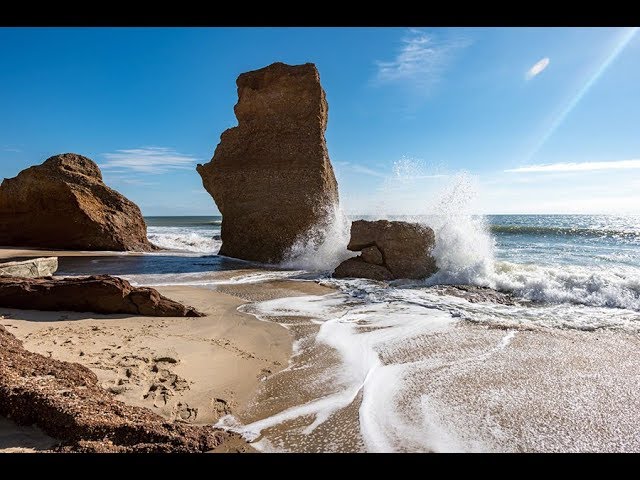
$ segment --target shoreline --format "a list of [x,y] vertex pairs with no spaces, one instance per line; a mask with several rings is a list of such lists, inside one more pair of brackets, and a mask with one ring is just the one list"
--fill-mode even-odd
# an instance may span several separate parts
[[[640,444],[634,435],[639,397],[634,392],[640,336],[636,330],[566,328],[526,322],[525,310],[538,321],[541,310],[558,317],[557,307],[517,304],[509,295],[481,288],[453,286],[430,287],[425,309],[411,297],[385,296],[386,287],[369,285],[353,295],[304,278],[291,279],[258,267],[206,272],[212,281],[208,286],[184,285],[155,286],[160,293],[207,313],[205,318],[162,318],[0,309],[13,317],[0,319],[0,323],[25,342],[26,349],[56,358],[82,363],[96,373],[102,385],[127,404],[147,407],[167,419],[194,424],[210,424],[243,436],[236,445],[224,445],[220,451],[364,452],[369,451],[449,451],[546,452],[569,451],[637,451]],[[0,421],[0,451],[33,451],[44,441],[35,430]],[[524,315],[511,317],[521,309]]]

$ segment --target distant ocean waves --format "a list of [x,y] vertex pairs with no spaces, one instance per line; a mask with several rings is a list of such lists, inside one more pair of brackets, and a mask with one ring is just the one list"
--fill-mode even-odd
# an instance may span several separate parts
[[148,239],[154,244],[164,249],[205,254],[217,254],[221,244],[219,236],[209,231],[195,231],[190,229],[179,227],[148,227]]
[[154,244],[166,250],[210,255],[217,254],[221,245],[220,236],[220,227],[222,220],[220,216],[169,216],[159,217],[146,217],[148,238]]
[[640,231],[636,230],[620,230],[608,228],[586,227],[551,226],[529,225],[491,225],[490,229],[492,233],[501,234],[508,234],[561,236],[607,237],[635,239],[640,239]]

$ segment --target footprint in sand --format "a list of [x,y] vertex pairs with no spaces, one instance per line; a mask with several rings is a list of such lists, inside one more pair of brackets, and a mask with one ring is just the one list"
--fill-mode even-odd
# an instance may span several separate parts
[[173,364],[178,362],[172,357],[160,357],[154,361],[151,367],[151,371],[154,375],[152,379],[147,392],[142,398],[152,398],[154,407],[160,407],[160,401],[165,406],[168,402],[168,398],[179,392],[190,389],[189,382],[165,367],[166,364]]

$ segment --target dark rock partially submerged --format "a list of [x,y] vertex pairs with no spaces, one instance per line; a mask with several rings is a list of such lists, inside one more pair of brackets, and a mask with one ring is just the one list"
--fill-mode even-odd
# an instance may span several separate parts
[[146,225],[138,206],[104,183],[99,166],[89,158],[72,153],[66,153],[51,157],[42,164],[25,169],[14,178],[5,179],[0,186],[0,245],[81,250],[148,251],[156,249],[147,239]]
[[163,296],[155,289],[146,287],[133,287],[127,280],[107,275],[59,278],[54,277],[34,278],[0,277],[0,307],[53,311],[68,311],[91,312],[109,314],[116,313],[168,317],[198,317],[204,315],[191,307],[187,307]]
[[333,274],[335,278],[353,277],[379,280],[402,279],[419,279],[427,277],[437,271],[435,260],[430,254],[435,242],[435,236],[431,228],[415,223],[382,220],[374,221],[357,220],[352,223],[350,241],[347,248],[352,251],[362,251],[360,256],[346,260],[337,267]]
[[[328,221],[338,200],[337,184],[329,157],[324,136],[328,118],[328,107],[317,68],[313,64],[293,65],[275,63],[264,68],[242,74],[237,78],[238,101],[234,108],[239,125],[223,132],[210,163],[196,166],[205,189],[211,194],[222,216],[220,255],[267,263],[276,263],[282,260],[297,240]],[[316,241],[320,241],[324,231],[320,229],[313,234]]]
[[21,342],[0,325],[0,415],[7,416],[19,424],[28,425],[35,424],[47,434],[62,441],[56,451],[105,452],[173,452],[192,453],[209,451],[219,446],[225,440],[237,436],[210,427],[166,422],[162,417],[145,408],[127,405],[115,399],[113,395],[100,388],[95,374],[83,365],[56,360],[25,350]]
[[485,302],[506,305],[520,305],[524,303],[530,303],[518,299],[511,293],[498,291],[488,287],[483,287],[471,285],[436,285],[429,287],[429,290],[434,291],[439,294],[444,295],[448,295],[462,298],[472,303]]

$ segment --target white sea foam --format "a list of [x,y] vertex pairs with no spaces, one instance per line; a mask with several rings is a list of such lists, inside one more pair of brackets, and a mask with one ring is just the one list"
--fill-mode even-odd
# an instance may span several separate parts
[[[388,374],[389,369],[402,367],[397,365],[387,366],[382,363],[380,354],[383,349],[401,347],[403,340],[412,338],[421,333],[433,332],[447,328],[456,321],[451,315],[439,310],[427,310],[420,306],[392,301],[348,303],[344,294],[338,293],[325,296],[309,296],[278,299],[253,304],[247,311],[265,320],[272,317],[307,316],[319,321],[321,325],[315,340],[336,350],[342,359],[342,367],[334,378],[337,385],[335,392],[283,411],[272,416],[247,425],[240,425],[236,419],[229,416],[221,419],[219,425],[240,432],[249,440],[257,439],[264,430],[287,421],[304,416],[312,415],[315,419],[301,431],[307,436],[339,411],[347,407],[362,393],[363,399],[360,411],[361,425],[371,451],[394,451],[393,445],[385,441],[385,435],[377,430],[379,412],[376,405],[392,402],[393,386],[402,377]],[[369,384],[384,385],[384,390],[376,386],[373,392]],[[373,330],[367,329],[375,325]]]

